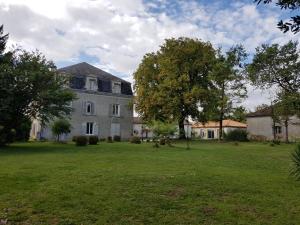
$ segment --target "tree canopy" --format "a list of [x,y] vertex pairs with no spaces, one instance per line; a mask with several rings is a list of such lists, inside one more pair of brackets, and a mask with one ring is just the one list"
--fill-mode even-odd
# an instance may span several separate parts
[[289,42],[281,46],[277,44],[269,45],[264,44],[256,49],[256,54],[254,55],[253,62],[247,66],[247,70],[249,77],[253,84],[259,87],[264,88],[275,88],[278,93],[284,93],[289,96],[290,103],[292,104],[297,113],[300,111],[300,53],[298,49],[298,42],[289,41]]
[[213,95],[211,91],[214,87],[210,78],[210,74],[216,59],[216,52],[209,42],[204,42],[198,39],[184,38],[175,39],[167,39],[157,52],[146,54],[134,74],[135,83],[134,87],[136,95],[135,102],[137,111],[143,118],[146,121],[158,120],[163,121],[178,121],[180,137],[185,138],[184,125],[184,120],[189,117],[202,121],[205,121],[209,115],[207,113],[211,108]]
[[247,56],[247,54],[242,45],[238,45],[231,48],[223,55],[219,49],[218,57],[212,71],[212,76],[211,78],[214,84],[216,89],[213,93],[216,95],[215,112],[217,115],[217,119],[220,123],[219,139],[223,139],[223,119],[231,113],[234,109],[233,107],[234,103],[238,103],[242,99],[246,97],[247,92],[245,78],[243,71],[244,65],[244,61]]
[[[24,50],[16,49],[17,50],[4,52],[1,62],[0,60],[0,124],[5,137],[2,138],[2,144],[5,144],[9,139],[6,134],[9,134],[13,130],[17,130],[21,127],[23,122],[36,118],[46,123],[56,117],[64,117],[70,114],[71,110],[69,103],[71,101],[75,98],[75,94],[67,88],[68,78],[58,73],[54,64],[52,61],[48,61],[40,52],[29,52]],[[5,41],[7,40],[6,35],[0,38],[5,47]]]
[[[271,0],[254,0],[255,3],[259,4],[263,3],[264,4],[269,4],[273,2],[276,2],[276,5],[282,9],[287,10],[295,11],[300,9],[300,1],[298,0],[275,0],[277,1]],[[289,31],[290,31],[296,34],[297,33],[300,31],[300,16],[298,15],[294,15],[296,16],[292,16],[290,20],[287,22],[283,22],[283,20],[281,20],[278,24],[278,28],[284,32],[285,33]]]

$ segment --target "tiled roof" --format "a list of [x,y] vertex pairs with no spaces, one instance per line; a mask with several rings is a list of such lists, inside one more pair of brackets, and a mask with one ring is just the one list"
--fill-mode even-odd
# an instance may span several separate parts
[[271,116],[272,114],[272,109],[270,106],[259,110],[258,111],[247,114],[247,117],[260,117]]
[[100,79],[105,80],[121,81],[126,83],[130,83],[129,82],[122,79],[104,71],[100,69],[85,62],[82,62],[80,63],[65,67],[59,69],[58,71],[63,72],[76,76],[84,76],[93,75],[100,78]]
[[[208,121],[208,122],[204,124],[202,123],[196,123],[192,125],[192,128],[219,128],[219,121]],[[226,127],[245,128],[247,128],[247,124],[232,120],[223,120],[223,125],[224,129]]]

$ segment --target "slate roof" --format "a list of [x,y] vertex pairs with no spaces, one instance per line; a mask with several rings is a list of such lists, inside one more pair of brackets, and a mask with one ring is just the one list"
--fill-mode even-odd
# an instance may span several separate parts
[[264,117],[271,116],[272,114],[272,109],[269,105],[269,107],[267,107],[263,109],[258,110],[255,112],[254,112],[247,114],[246,118],[247,117]]
[[[223,120],[223,128],[227,127],[242,128],[247,128],[247,124],[232,120]],[[204,124],[200,123],[196,123],[192,125],[192,128],[219,128],[219,122],[217,121],[208,121],[208,122]]]
[[81,63],[76,64],[58,69],[58,71],[73,75],[74,76],[84,76],[93,75],[101,79],[102,80],[110,80],[123,82],[127,83],[131,83],[111,74],[100,69],[85,62],[81,62]]

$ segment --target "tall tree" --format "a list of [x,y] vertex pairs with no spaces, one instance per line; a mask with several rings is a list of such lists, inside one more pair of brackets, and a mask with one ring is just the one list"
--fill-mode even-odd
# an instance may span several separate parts
[[209,42],[203,42],[197,39],[183,38],[173,39],[167,39],[156,53],[150,53],[145,55],[134,75],[135,83],[134,87],[136,94],[135,104],[137,112],[147,121],[157,120],[166,121],[178,121],[180,138],[185,138],[184,121],[189,117],[203,121],[207,120],[208,112],[211,108],[213,95],[211,91],[214,87],[210,78],[210,74],[216,59],[216,53],[212,46]]
[[246,108],[242,106],[240,106],[233,108],[233,109],[229,117],[230,118],[236,121],[242,122],[246,122],[246,118],[247,112]]
[[52,61],[48,61],[40,52],[28,52],[24,50],[14,50],[16,51],[5,53],[4,56],[5,60],[0,61],[0,145],[2,145],[12,141],[12,134],[21,129],[25,122],[34,118],[37,118],[44,122],[47,122],[56,117],[63,117],[68,115],[71,111],[69,104],[75,97],[74,93],[70,90],[66,88],[68,82],[68,78],[58,73],[54,64]]
[[[254,0],[255,3],[259,4],[263,3],[265,4],[269,4],[273,2],[276,2],[276,5],[282,9],[287,10],[295,11],[300,9],[300,1],[298,0],[275,0],[277,1],[269,0]],[[290,31],[296,34],[297,33],[300,31],[300,16],[298,15],[294,15],[296,16],[292,16],[290,20],[288,22],[284,22],[281,20],[278,24],[278,28],[284,32],[285,33],[289,31]]]
[[300,100],[299,96],[300,90],[300,52],[298,49],[298,42],[289,41],[288,43],[281,46],[277,44],[269,45],[264,44],[256,49],[256,54],[254,55],[253,62],[247,66],[247,71],[250,79],[255,86],[266,89],[271,88],[276,88],[278,92],[284,92],[290,96],[290,99],[294,100],[292,104],[295,110],[298,112],[300,111]]
[[293,96],[292,96],[285,92],[282,92],[278,94],[277,102],[275,105],[275,111],[277,118],[280,118],[279,121],[283,121],[285,129],[285,142],[288,143],[289,141],[289,130],[288,130],[290,118],[296,114],[295,108],[293,106]]
[[238,45],[233,47],[223,55],[219,50],[219,52],[217,61],[212,71],[212,78],[217,89],[214,93],[216,94],[218,100],[216,103],[216,111],[218,115],[219,124],[219,140],[223,139],[223,118],[233,110],[232,106],[234,102],[238,102],[239,101],[246,96],[247,90],[245,84],[245,78],[244,74],[242,70],[243,66],[243,63],[247,56],[247,54],[244,49],[242,45]]
[[3,54],[6,46],[6,43],[8,39],[8,34],[4,34],[3,25],[1,25],[0,28],[0,58]]

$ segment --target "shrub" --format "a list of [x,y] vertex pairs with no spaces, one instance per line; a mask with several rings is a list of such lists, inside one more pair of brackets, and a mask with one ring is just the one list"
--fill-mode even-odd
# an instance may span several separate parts
[[99,141],[98,136],[89,136],[89,144],[92,145],[96,145],[98,142]]
[[240,129],[237,129],[230,131],[226,133],[225,138],[225,140],[230,141],[248,141],[247,135],[248,135],[247,131],[245,130]]
[[272,142],[277,145],[281,145],[279,144],[281,143],[279,139],[275,139],[277,140],[273,140]]
[[267,137],[263,135],[250,135],[249,138],[252,142],[253,141],[263,142],[267,141]]
[[300,180],[300,145],[299,143],[296,147],[295,151],[292,154],[293,167],[291,171],[291,175],[295,177],[297,179],[295,180]]
[[112,141],[112,137],[110,136],[107,137],[107,142],[110,143],[114,142]]
[[77,146],[86,146],[88,143],[88,138],[85,136],[77,136],[76,141],[75,141]]
[[103,142],[107,139],[104,138],[100,138],[99,141],[101,142]]
[[52,133],[58,138],[56,139],[59,143],[60,139],[60,135],[70,133],[71,131],[71,125],[69,121],[64,119],[61,119],[57,120],[53,123],[51,129],[52,129]]
[[134,136],[132,137],[131,138],[130,142],[134,144],[141,144],[141,142],[140,137]]
[[121,137],[119,135],[115,135],[113,138],[114,141],[119,142],[121,141]]
[[159,141],[160,146],[161,145],[165,145],[166,141],[165,138],[161,138]]
[[72,138],[72,142],[76,142],[76,140],[78,136],[73,136]]

